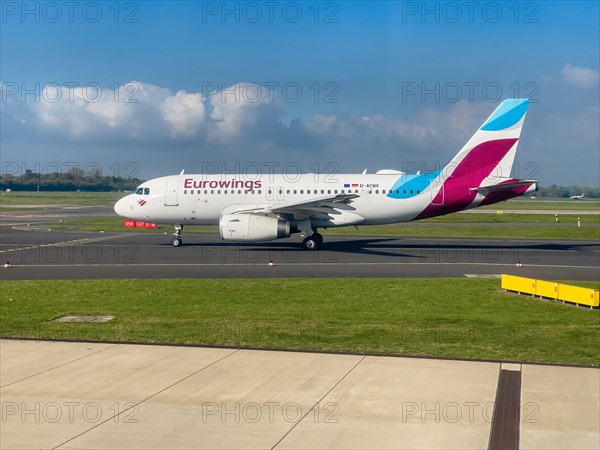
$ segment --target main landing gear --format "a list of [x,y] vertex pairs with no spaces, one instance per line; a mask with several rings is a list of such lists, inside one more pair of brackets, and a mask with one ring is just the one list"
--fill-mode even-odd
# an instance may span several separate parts
[[171,243],[173,247],[178,247],[182,245],[182,240],[181,236],[183,228],[183,225],[175,225],[175,230],[174,237],[171,242]]
[[322,246],[323,242],[323,237],[320,233],[315,232],[310,236],[306,237],[303,241],[303,245],[305,249],[310,250],[316,250],[320,248]]

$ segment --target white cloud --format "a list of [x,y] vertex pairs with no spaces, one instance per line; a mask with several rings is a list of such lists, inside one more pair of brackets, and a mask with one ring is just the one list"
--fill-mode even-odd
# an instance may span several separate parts
[[243,137],[247,138],[248,134],[265,136],[267,131],[272,131],[273,127],[282,128],[281,118],[283,113],[283,107],[275,98],[271,98],[260,86],[252,83],[238,83],[210,96],[210,104],[212,108],[208,130],[208,137],[210,141],[223,143],[234,142]]
[[573,86],[584,90],[596,88],[599,86],[600,76],[598,72],[592,69],[566,64],[561,70],[564,80],[567,85]]
[[164,117],[170,126],[172,134],[195,135],[199,132],[204,123],[205,117],[205,110],[202,95],[197,93],[193,94],[189,94],[184,91],[178,91],[175,96],[168,96],[164,102]]
[[321,135],[321,136],[333,133],[338,125],[338,121],[336,116],[330,115],[327,116],[318,114],[306,123],[306,127],[309,133],[316,135]]
[[134,81],[121,86],[118,90],[78,87],[72,88],[63,86],[47,85],[42,90],[39,102],[32,102],[27,104],[34,126],[63,135],[67,138],[88,139],[96,139],[109,133],[113,138],[141,140],[151,140],[157,138],[186,138],[199,133],[204,125],[205,117],[204,105],[200,94],[188,94],[182,90],[173,95],[169,90],[151,84]]

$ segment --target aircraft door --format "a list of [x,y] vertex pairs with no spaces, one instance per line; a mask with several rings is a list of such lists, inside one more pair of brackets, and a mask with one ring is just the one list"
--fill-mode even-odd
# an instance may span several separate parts
[[178,206],[178,194],[179,182],[180,182],[179,178],[169,178],[167,182],[165,194],[165,206]]

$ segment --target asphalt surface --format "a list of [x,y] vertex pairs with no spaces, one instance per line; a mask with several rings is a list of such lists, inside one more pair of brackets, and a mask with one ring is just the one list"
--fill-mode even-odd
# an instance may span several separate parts
[[7,208],[0,213],[0,229],[15,226],[33,226],[46,223],[55,223],[61,220],[81,220],[99,218],[105,218],[111,216],[115,216],[112,206],[80,206],[58,205],[38,206],[27,205],[19,208]]
[[[152,233],[51,230],[32,220],[28,226],[4,221],[0,231],[0,262],[10,262],[12,268],[0,268],[1,279],[87,279],[110,278],[189,278],[346,277],[445,277],[490,276],[505,273],[543,279],[599,280],[600,276],[600,243],[592,241],[537,241],[533,240],[410,238],[327,236],[322,250],[312,252],[302,249],[300,236],[272,242],[241,244],[222,241],[218,235],[202,233],[184,233],[184,245],[176,249],[170,245],[171,235]],[[95,209],[88,214],[97,214]]]

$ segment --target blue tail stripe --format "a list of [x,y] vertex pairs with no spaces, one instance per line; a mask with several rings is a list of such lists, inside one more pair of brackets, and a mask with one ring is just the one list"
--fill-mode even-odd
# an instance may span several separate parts
[[520,121],[527,111],[529,102],[529,99],[516,99],[512,100],[505,100],[488,120],[481,128],[481,130],[488,131],[497,131],[509,128]]

